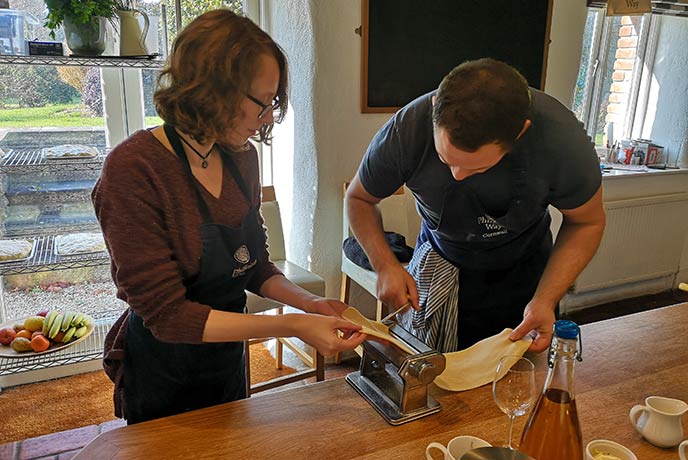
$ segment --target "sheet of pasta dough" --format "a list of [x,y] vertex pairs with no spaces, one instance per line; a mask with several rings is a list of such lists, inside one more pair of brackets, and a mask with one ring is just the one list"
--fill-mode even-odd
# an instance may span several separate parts
[[509,339],[509,335],[513,330],[506,328],[499,334],[485,339],[464,350],[444,354],[446,361],[446,366],[444,372],[434,379],[434,383],[441,388],[451,391],[464,391],[484,385],[493,381],[496,368],[501,357],[507,355],[513,355],[522,356],[529,347],[533,339],[529,336],[514,342]]
[[364,316],[356,309],[352,307],[348,307],[342,314],[343,318],[362,327],[360,332],[366,334],[386,340],[394,344],[409,354],[414,354],[414,352],[405,344],[390,334],[388,326],[380,322],[370,320]]

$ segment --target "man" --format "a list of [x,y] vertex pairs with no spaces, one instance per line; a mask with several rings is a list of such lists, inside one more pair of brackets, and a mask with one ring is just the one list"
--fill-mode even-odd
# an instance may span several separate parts
[[[530,351],[540,352],[549,346],[559,300],[597,251],[604,228],[605,216],[602,204],[601,175],[594,146],[576,117],[555,99],[529,87],[524,77],[509,65],[489,58],[461,63],[444,78],[437,91],[419,97],[397,112],[375,135],[346,194],[346,208],[352,229],[378,275],[377,296],[390,307],[398,307],[410,299],[415,310],[404,318],[404,324],[428,344],[443,352],[463,349],[508,327],[515,328],[509,337],[515,341],[534,330]],[[404,184],[414,195],[422,223],[412,262],[406,272],[385,243],[380,215],[376,205]],[[547,206],[551,204],[563,213],[563,222],[553,247]]]

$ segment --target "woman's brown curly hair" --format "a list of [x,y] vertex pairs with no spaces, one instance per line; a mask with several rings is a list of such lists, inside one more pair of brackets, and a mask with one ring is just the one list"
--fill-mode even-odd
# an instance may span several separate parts
[[[228,9],[218,9],[200,15],[185,27],[175,40],[166,65],[158,79],[158,88],[154,95],[155,106],[160,117],[167,123],[186,133],[200,143],[209,139],[224,140],[235,119],[240,116],[240,104],[245,97],[258,70],[261,55],[267,54],[275,57],[280,68],[280,78],[276,97],[278,104],[274,113],[274,122],[281,123],[286,113],[288,102],[288,73],[286,56],[280,47],[272,38],[249,19],[237,15]],[[272,124],[264,124],[256,136],[257,141],[269,144],[271,139]]]

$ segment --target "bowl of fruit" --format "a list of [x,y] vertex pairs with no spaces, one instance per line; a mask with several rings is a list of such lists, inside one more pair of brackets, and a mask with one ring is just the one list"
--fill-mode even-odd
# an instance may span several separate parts
[[19,320],[11,321],[0,325],[0,357],[11,358],[19,358],[58,351],[76,344],[84,340],[93,332],[94,326],[92,318],[86,314],[74,311],[44,310],[36,314]]

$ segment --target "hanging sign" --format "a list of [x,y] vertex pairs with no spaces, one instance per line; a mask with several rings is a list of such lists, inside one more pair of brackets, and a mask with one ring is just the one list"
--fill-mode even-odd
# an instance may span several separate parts
[[607,0],[607,16],[640,15],[651,12],[651,0]]

